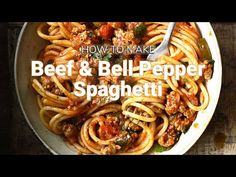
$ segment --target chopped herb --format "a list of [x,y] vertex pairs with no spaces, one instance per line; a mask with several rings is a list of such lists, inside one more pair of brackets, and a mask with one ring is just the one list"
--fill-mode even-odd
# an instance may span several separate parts
[[134,30],[134,34],[135,38],[139,38],[143,37],[143,36],[147,29],[146,25],[143,23],[141,23],[141,24],[137,26]]
[[92,38],[95,37],[94,31],[93,33],[91,30],[88,34],[88,36]]
[[189,81],[185,78],[183,78],[183,80],[185,83]]
[[157,144],[154,146],[155,152],[162,152],[167,150],[167,148],[160,145],[161,144]]
[[110,61],[111,57],[112,59],[112,54],[111,53],[107,53],[103,58],[104,61]]
[[102,56],[102,54],[98,52],[94,53],[92,53],[92,57],[95,59],[98,59],[104,61],[108,61],[109,62],[112,57],[112,54],[110,53],[108,53],[104,56]]
[[125,124],[121,127],[122,132],[123,130],[124,132],[127,128]]
[[97,52],[96,53],[92,53],[92,57],[95,59],[101,59],[102,57],[101,53]]

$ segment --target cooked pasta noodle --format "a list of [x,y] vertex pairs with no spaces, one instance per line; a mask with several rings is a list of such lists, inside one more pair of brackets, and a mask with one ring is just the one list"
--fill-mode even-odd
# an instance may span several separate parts
[[[44,65],[51,63],[55,66],[60,64],[66,65],[69,60],[75,60],[71,76],[60,76],[56,75],[51,77],[44,75],[39,78],[33,78],[32,85],[37,93],[37,99],[40,109],[40,117],[43,123],[50,131],[63,137],[77,150],[78,154],[144,154],[148,152],[157,145],[162,147],[166,150],[170,149],[178,140],[181,133],[185,133],[195,119],[198,111],[203,111],[208,105],[209,101],[209,97],[205,82],[211,78],[213,66],[209,59],[203,57],[203,52],[199,46],[199,40],[202,38],[195,23],[177,23],[169,45],[170,56],[161,56],[159,60],[151,63],[152,66],[158,64],[163,66],[167,64],[176,65],[183,64],[187,66],[191,64],[197,65],[202,64],[206,65],[202,76],[190,76],[186,74],[177,80],[172,76],[164,80],[163,76],[154,76],[151,71],[146,71],[143,76],[139,75],[139,60],[146,60],[147,54],[119,54],[109,55],[103,54],[98,57],[94,55],[81,53],[79,49],[81,46],[100,45],[134,46],[141,45],[149,46],[150,45],[158,46],[162,41],[169,23],[149,22],[49,22],[38,25],[37,32],[39,37],[50,43],[39,53],[38,59],[43,61]],[[111,75],[107,77],[99,77],[97,73],[98,69],[98,61],[105,58],[112,64],[122,63],[123,60],[134,60],[133,76],[121,77],[131,86],[154,82],[155,83],[162,82],[162,96],[145,96],[144,93],[139,97],[135,96],[128,96],[122,97],[117,101],[112,101],[107,97],[94,96],[90,102],[85,97],[77,97],[74,93],[74,89],[73,83],[77,81],[82,81],[87,85],[93,84],[110,86],[113,84],[119,84],[121,78],[116,76]],[[92,70],[93,76],[83,76],[79,75],[80,63],[85,60],[88,61]]]

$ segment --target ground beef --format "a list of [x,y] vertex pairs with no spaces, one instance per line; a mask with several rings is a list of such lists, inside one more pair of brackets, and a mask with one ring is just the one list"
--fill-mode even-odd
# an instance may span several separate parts
[[141,24],[143,22],[127,22],[125,23],[127,27],[127,30],[134,30],[137,26]]
[[125,31],[121,29],[118,29],[114,31],[115,37],[112,38],[113,44],[116,46],[135,46],[136,42],[133,31]]
[[125,23],[123,22],[108,22],[108,24],[112,26],[114,29],[123,28],[125,27]]
[[204,79],[209,80],[211,79],[213,71],[213,65],[208,63],[207,59],[206,61],[205,59],[204,63],[206,66],[203,72]]
[[181,132],[184,133],[185,133],[195,119],[196,115],[196,113],[195,111],[190,109],[184,102],[180,101],[179,97],[180,96],[175,93],[178,93],[173,91],[167,96],[167,100],[166,111],[170,116],[169,121],[169,125],[166,132],[158,139],[158,143],[162,146],[166,147],[170,147],[175,144],[175,143],[178,139]]
[[198,100],[196,96],[192,93],[190,95],[189,93],[187,94],[186,95],[188,99],[192,104],[197,106],[198,104]]
[[190,109],[188,109],[185,113],[184,111],[184,117],[185,115],[188,119],[192,119],[190,118],[195,117],[196,113],[194,110]]
[[187,108],[186,109],[186,104],[184,102],[180,101],[179,110],[180,113],[182,113],[186,112]]
[[182,102],[180,102],[179,110],[178,113],[174,114],[170,116],[170,124],[174,126],[177,131],[185,132],[191,125],[193,121],[194,121],[196,116],[196,112],[193,110],[189,108]]
[[165,110],[169,115],[177,113],[179,108],[180,100],[180,96],[178,92],[174,91],[173,91],[168,95],[167,96],[167,101]]
[[[204,78],[207,80],[210,80],[212,75],[212,69],[213,68],[209,67],[205,70],[204,74]],[[208,65],[211,66],[213,65]]]
[[63,94],[63,93],[59,88],[55,87],[53,87],[51,91],[53,93],[57,95],[62,96]]
[[170,125],[167,130],[158,140],[158,142],[161,146],[166,147],[170,147],[175,144],[177,136],[178,135],[173,125]]
[[54,86],[54,84],[50,79],[50,77],[46,76],[41,76],[41,81],[43,88],[47,90],[51,90]]
[[121,146],[117,145],[112,142],[107,146],[103,147],[101,150],[102,154],[106,155],[110,155],[118,153],[116,152],[121,149]]
[[171,116],[170,119],[170,124],[174,126],[176,130],[182,132],[186,132],[186,131],[189,127],[191,125],[192,121],[191,122],[188,118],[184,117],[185,116],[181,113],[177,113],[177,114]]
[[82,32],[86,30],[86,25],[82,24],[78,24],[78,25],[73,27],[71,32],[72,32],[73,35],[77,35]]
[[68,137],[73,137],[77,136],[78,132],[76,126],[75,126],[72,124],[64,124],[63,128],[62,129],[65,137],[70,138]]
[[132,122],[130,122],[128,126],[128,130],[129,130],[133,132],[138,132],[142,131],[142,128],[136,124],[135,124]]

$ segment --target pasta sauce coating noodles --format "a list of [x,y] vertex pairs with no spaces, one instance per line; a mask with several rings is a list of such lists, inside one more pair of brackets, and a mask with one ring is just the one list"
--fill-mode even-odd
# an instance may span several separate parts
[[[195,119],[198,112],[204,110],[208,106],[209,100],[208,90],[206,88],[205,83],[211,78],[213,66],[211,60],[203,55],[202,47],[199,46],[199,41],[203,40],[195,24],[195,23],[180,22],[176,24],[169,46],[170,56],[162,56],[140,75],[140,63],[146,60],[148,54],[142,53],[112,53],[108,51],[102,53],[96,52],[91,53],[81,52],[80,47],[99,45],[110,45],[126,47],[149,46],[157,47],[162,41],[169,23],[157,22],[48,22],[39,24],[37,31],[38,36],[49,42],[39,53],[38,60],[42,61],[44,66],[51,63],[55,68],[59,65],[67,65],[70,60],[74,60],[71,75],[53,75],[49,76],[45,75],[33,79],[32,85],[37,94],[37,99],[40,109],[40,118],[45,127],[54,133],[64,138],[68,144],[76,150],[78,154],[120,154],[135,155],[149,153],[153,148],[158,152],[157,146],[164,150],[168,150],[172,148],[178,140],[181,134],[186,132]],[[84,83],[83,87],[94,85],[98,87],[104,85],[109,88],[115,85],[120,86],[122,80],[132,88],[142,86],[149,83],[162,83],[162,87],[157,89],[161,89],[162,96],[158,96],[151,94],[152,90],[147,89],[149,96],[145,95],[143,89],[139,95],[123,95],[117,99],[112,99],[112,95],[100,96],[96,94],[92,95],[90,100],[85,96],[76,96],[75,91],[76,89],[73,83],[80,82]],[[154,75],[152,71],[155,64],[162,66],[173,65],[173,66],[182,65],[187,67],[191,65],[199,66],[204,64],[207,67],[202,69],[202,76],[191,76],[186,73],[179,75],[177,79],[173,76]],[[118,64],[122,66],[123,62],[133,61],[133,72],[132,76],[126,75],[114,75],[110,73],[107,77],[98,75],[99,61],[109,61],[111,67]],[[91,69],[91,75],[80,75],[80,63],[87,60]]]

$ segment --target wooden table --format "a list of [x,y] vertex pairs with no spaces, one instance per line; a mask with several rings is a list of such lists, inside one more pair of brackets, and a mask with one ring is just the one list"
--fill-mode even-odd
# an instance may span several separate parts
[[[209,125],[203,134],[197,142],[186,154],[236,154],[236,79],[236,23],[211,23],[216,33],[221,50],[223,69],[223,83],[219,102],[213,117]],[[1,58],[0,58],[2,71],[5,73],[0,77],[5,81],[4,88],[0,88],[1,99],[5,100],[1,105],[1,109],[2,113],[0,127],[0,139],[2,136],[4,144],[1,143],[0,149],[2,153],[21,154],[51,154],[43,145],[34,134],[27,124],[24,118],[18,103],[15,91],[14,84],[13,71],[14,53],[17,39],[22,23],[10,23],[3,28],[1,24],[0,30],[4,30],[8,26],[8,49],[9,59],[5,61]],[[2,66],[3,62],[7,64],[8,61],[9,69]],[[0,32],[0,34],[0,41],[5,37]],[[8,79],[2,77],[6,77],[9,75]]]

